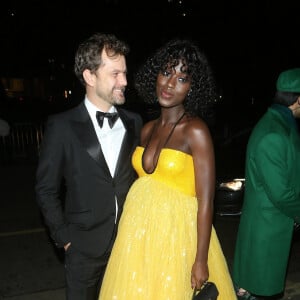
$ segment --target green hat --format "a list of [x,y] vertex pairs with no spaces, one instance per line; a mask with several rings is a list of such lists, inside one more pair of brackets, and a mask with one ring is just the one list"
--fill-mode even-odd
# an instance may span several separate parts
[[300,68],[296,68],[288,70],[282,72],[279,76],[277,80],[276,87],[278,91],[289,92],[300,93]]

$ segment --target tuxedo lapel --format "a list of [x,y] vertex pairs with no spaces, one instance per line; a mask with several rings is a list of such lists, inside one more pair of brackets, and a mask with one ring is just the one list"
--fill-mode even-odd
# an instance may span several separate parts
[[126,129],[126,132],[124,136],[120,150],[120,152],[116,166],[115,172],[115,176],[121,171],[122,167],[126,167],[127,169],[127,164],[122,163],[124,162],[128,162],[126,161],[131,160],[131,156],[134,145],[135,135],[134,119],[129,119],[125,113],[121,110],[117,110],[119,111],[119,115]]
[[82,145],[86,150],[91,157],[97,162],[98,166],[109,175],[110,175],[109,169],[103,154],[102,149],[97,137],[93,124],[85,107],[84,104],[78,106],[78,121],[73,120],[71,125],[75,134]]

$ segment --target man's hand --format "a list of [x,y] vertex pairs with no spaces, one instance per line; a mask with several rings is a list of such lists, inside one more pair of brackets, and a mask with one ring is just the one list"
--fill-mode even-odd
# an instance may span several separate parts
[[67,251],[71,244],[71,242],[70,242],[65,245],[64,246],[64,250]]

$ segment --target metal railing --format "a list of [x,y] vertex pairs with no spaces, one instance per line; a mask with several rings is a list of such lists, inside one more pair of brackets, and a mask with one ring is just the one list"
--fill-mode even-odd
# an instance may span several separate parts
[[39,153],[39,151],[43,136],[43,123],[39,122],[23,122],[21,123],[17,123],[11,124],[10,131],[9,135],[0,137],[0,162],[5,163],[23,161],[37,161]]

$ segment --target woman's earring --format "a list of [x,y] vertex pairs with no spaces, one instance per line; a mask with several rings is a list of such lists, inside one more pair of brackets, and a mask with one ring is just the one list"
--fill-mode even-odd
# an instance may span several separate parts
[[189,97],[191,95],[192,89],[190,89],[187,95]]

